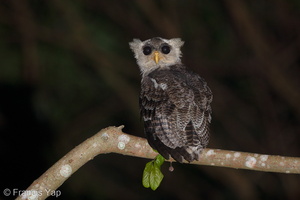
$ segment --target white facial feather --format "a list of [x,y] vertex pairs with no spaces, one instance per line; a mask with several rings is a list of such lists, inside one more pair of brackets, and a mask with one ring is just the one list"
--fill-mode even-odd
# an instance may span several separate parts
[[[166,68],[172,65],[181,63],[180,56],[181,58],[181,52],[180,48],[185,43],[179,38],[175,38],[168,40],[169,39],[158,38],[154,38],[143,41],[142,41],[138,39],[133,39],[133,41],[129,43],[130,47],[134,53],[138,65],[143,76],[158,68]],[[158,47],[164,43],[168,44],[171,48],[171,51],[167,54],[162,53]],[[150,55],[145,55],[143,52],[143,47],[149,45],[154,48]],[[158,63],[155,62],[153,58],[153,52],[157,50],[160,54],[160,58],[161,58]]]

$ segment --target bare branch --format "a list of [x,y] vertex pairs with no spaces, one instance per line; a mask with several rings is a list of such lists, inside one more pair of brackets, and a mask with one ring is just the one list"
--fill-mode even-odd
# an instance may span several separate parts
[[[152,159],[157,155],[147,143],[146,139],[126,134],[122,132],[123,125],[119,127],[108,127],[102,130],[76,147],[58,161],[42,175],[29,186],[24,194],[18,197],[17,199],[45,199],[52,193],[48,191],[54,191],[59,187],[74,173],[82,166],[99,154],[114,153],[144,158]],[[241,169],[245,169],[270,172],[289,173],[300,174],[300,158],[296,157],[288,157],[265,155],[232,151],[221,150],[217,149],[205,149],[202,154],[200,161],[189,163],[191,164],[217,166]],[[175,160],[169,160],[173,162]]]

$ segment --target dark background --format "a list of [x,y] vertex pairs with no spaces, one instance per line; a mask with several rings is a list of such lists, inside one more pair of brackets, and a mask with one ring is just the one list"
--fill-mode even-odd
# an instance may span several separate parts
[[[142,123],[139,118],[138,105],[138,96],[140,85],[139,70],[128,44],[134,38],[147,39],[157,36],[166,38],[181,37],[185,42],[183,49],[183,63],[206,79],[214,95],[210,147],[231,150],[288,156],[300,156],[300,123],[300,78],[300,0],[294,0],[247,0],[234,1],[230,0],[213,1],[209,0],[120,1],[88,0],[84,1],[54,0],[6,1],[0,0],[0,117],[1,195],[4,188],[24,190],[49,167],[74,147],[101,129],[111,125],[125,125],[125,132],[138,136],[144,137]],[[163,166],[165,177],[160,187],[154,192],[142,186],[141,179],[144,166],[149,160],[113,154],[99,155],[83,167],[64,183],[59,189],[62,193],[61,199],[208,199],[300,199],[300,175],[270,173],[214,167],[173,164],[176,170],[172,173],[168,171],[168,163]]]

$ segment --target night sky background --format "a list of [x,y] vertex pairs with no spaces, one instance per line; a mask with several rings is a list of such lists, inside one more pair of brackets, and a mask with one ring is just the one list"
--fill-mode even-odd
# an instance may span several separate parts
[[[1,158],[0,177],[1,198],[14,200],[15,196],[4,197],[2,193],[4,188],[24,190],[37,178],[70,150],[105,127],[125,125],[124,132],[137,136],[144,137],[143,126],[139,116],[138,99],[140,87],[140,72],[128,44],[134,38],[147,39],[158,36],[165,38],[179,37],[186,42],[182,49],[183,55],[182,61],[192,70],[201,75],[208,83],[214,95],[212,106],[213,116],[209,148],[214,148],[266,154],[300,157],[300,0],[242,0],[238,1],[226,0],[162,0],[119,1],[90,0],[80,1],[60,0],[30,0],[26,1],[10,0],[0,0],[0,154]],[[174,163],[175,172],[168,172],[168,163],[162,167],[165,177],[160,187],[155,191],[143,188],[141,180],[144,167],[149,160],[114,154],[104,154],[97,157],[85,165],[69,178],[59,189],[62,193],[61,199],[172,199],[203,199],[220,200],[283,199],[300,200],[300,175],[270,173],[205,166],[198,166]]]

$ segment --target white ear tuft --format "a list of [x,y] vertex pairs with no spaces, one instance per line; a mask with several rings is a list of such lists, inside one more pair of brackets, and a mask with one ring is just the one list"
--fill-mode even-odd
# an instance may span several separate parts
[[133,39],[133,41],[128,43],[130,44],[129,45],[133,52],[135,52],[135,51],[142,43],[143,42],[139,39]]
[[183,46],[184,43],[185,42],[180,39],[182,38],[174,38],[170,39],[170,44],[175,47],[180,48]]
[[128,43],[130,44],[129,45],[134,54],[134,55],[137,60],[139,56],[139,52],[141,48],[141,47],[143,44],[143,42],[139,39],[133,39],[133,41]]

